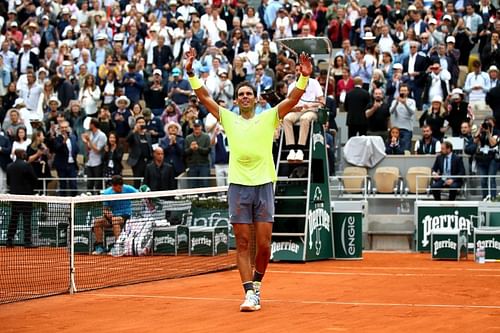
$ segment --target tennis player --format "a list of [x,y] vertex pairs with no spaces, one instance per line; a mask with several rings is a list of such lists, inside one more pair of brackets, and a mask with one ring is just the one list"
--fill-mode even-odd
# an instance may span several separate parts
[[[227,135],[230,151],[228,176],[229,188],[228,193],[229,217],[235,234],[237,249],[237,264],[245,292],[245,300],[240,306],[240,311],[255,311],[260,309],[260,295],[261,283],[270,258],[270,248],[274,211],[274,202],[273,183],[277,179],[272,153],[273,137],[276,129],[286,114],[293,110],[306,89],[312,70],[311,58],[303,52],[300,56],[299,61],[301,74],[294,88],[287,98],[274,107],[255,116],[256,96],[256,89],[249,82],[242,82],[235,89],[237,103],[240,111],[239,115],[219,106],[210,95],[206,88],[194,74],[192,67],[196,52],[192,49],[186,52],[185,69],[192,88],[201,102],[210,113],[214,115],[223,127]],[[255,271],[252,272],[249,244],[250,240],[250,225],[254,224],[256,239]]]

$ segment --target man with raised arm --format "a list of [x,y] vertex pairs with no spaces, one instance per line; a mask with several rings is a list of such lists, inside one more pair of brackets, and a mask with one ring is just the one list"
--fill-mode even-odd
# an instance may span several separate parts
[[[275,130],[278,126],[281,119],[295,107],[306,89],[309,77],[312,72],[312,65],[309,56],[302,52],[299,58],[300,69],[301,74],[294,88],[287,98],[274,107],[259,114],[255,115],[256,95],[256,89],[249,82],[242,82],[235,89],[237,103],[239,107],[240,114],[238,115],[218,105],[212,98],[200,81],[194,74],[192,66],[196,54],[192,49],[186,53],[186,60],[185,69],[188,75],[191,86],[202,103],[210,113],[214,115],[224,128],[228,139],[229,146],[231,150],[228,175],[229,185],[228,195],[229,215],[236,239],[237,249],[237,263],[245,293],[245,300],[240,306],[240,311],[255,311],[260,309],[260,298],[261,282],[267,267],[270,256],[270,248],[274,210],[274,202],[273,183],[277,178],[272,154],[273,138]],[[252,223],[255,229],[256,247],[255,270],[252,277],[252,270],[250,253],[250,227]]]

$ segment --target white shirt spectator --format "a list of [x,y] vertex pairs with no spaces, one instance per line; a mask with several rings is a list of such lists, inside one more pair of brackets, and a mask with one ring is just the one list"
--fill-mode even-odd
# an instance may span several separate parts
[[[304,93],[301,98],[297,104],[299,106],[312,103],[314,102],[318,102],[320,98],[324,96],[322,87],[317,80],[313,78],[309,78],[308,84]],[[296,82],[292,82],[288,87],[288,96],[295,87]]]
[[[468,93],[469,98],[469,102],[485,102],[485,98],[487,93],[490,89],[490,79],[487,73],[481,72],[477,74],[473,72],[467,75],[466,80],[464,87],[464,91]],[[476,87],[481,87],[481,89],[473,89]]]

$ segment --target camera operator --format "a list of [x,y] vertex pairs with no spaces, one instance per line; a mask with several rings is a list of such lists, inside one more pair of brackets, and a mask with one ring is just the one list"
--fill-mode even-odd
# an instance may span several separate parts
[[[152,160],[153,151],[152,150],[152,139],[150,134],[146,130],[146,123],[143,116],[138,116],[136,119],[136,123],[132,132],[128,135],[127,140],[129,147],[129,156],[127,162],[132,168],[134,178],[143,178],[147,164]],[[134,185],[137,189],[140,187],[142,179],[134,179]]]
[[[482,176],[496,176],[497,170],[497,162],[496,158],[498,153],[498,146],[499,132],[495,127],[496,120],[492,117],[487,117],[474,137],[474,142],[477,144],[478,148],[475,158],[478,174]],[[496,182],[495,177],[490,177],[490,192],[488,189],[488,178],[481,178],[481,186],[484,200],[490,194],[492,198],[496,197]]]

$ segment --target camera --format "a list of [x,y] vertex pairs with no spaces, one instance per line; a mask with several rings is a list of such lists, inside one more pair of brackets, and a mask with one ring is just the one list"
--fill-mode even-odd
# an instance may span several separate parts
[[492,126],[491,125],[488,121],[484,121],[481,125],[481,129],[486,130],[491,130]]

